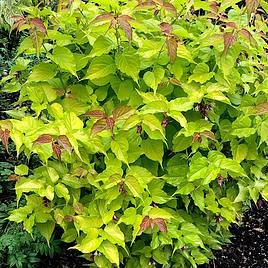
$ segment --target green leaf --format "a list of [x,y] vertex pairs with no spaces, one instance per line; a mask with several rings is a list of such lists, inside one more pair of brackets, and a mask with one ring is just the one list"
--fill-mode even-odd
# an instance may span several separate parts
[[187,137],[192,136],[196,133],[201,133],[205,131],[210,131],[212,127],[212,123],[211,123],[208,121],[203,119],[199,119],[199,120],[192,122],[190,122],[178,133],[182,134]]
[[71,249],[76,249],[84,253],[90,253],[94,251],[99,248],[103,241],[103,238],[93,238],[89,235],[87,235],[79,244],[75,246],[70,248]]
[[204,211],[205,204],[204,195],[204,191],[200,188],[196,189],[191,193],[191,195],[194,201],[195,205],[199,207],[201,211]]
[[248,146],[245,144],[239,144],[236,148],[234,154],[234,159],[239,163],[243,161],[247,156],[248,150]]
[[193,81],[194,81],[198,82],[202,84],[211,79],[214,75],[214,73],[213,72],[209,72],[209,66],[207,64],[203,63],[198,63],[200,64],[197,64],[194,70],[192,75],[189,78],[189,83]]
[[58,197],[63,198],[67,201],[65,202],[68,203],[70,199],[70,196],[68,188],[63,184],[62,183],[58,183],[55,187],[55,191]]
[[109,223],[104,229],[103,237],[109,240],[111,243],[116,244],[125,248],[125,243],[124,238],[125,240],[124,234],[118,226],[112,223]]
[[187,49],[185,45],[181,44],[178,44],[177,51],[177,56],[181,58],[183,58],[187,60],[192,63],[195,63],[192,57],[191,52]]
[[28,166],[24,165],[25,164],[21,164],[17,166],[15,166],[15,174],[23,176],[24,175],[28,175],[28,170],[29,170]]
[[116,264],[119,268],[119,253],[117,247],[109,241],[105,240],[100,246],[98,249],[101,253],[103,253],[106,258],[112,263]]
[[178,112],[187,111],[192,109],[194,105],[194,102],[189,99],[191,98],[183,97],[179,97],[181,98],[177,98],[171,101],[170,100],[169,106],[170,112],[174,111]]
[[165,219],[170,219],[175,217],[170,213],[164,209],[160,208],[152,208],[149,212],[149,217],[152,219],[160,218]]
[[128,225],[133,225],[136,219],[136,208],[132,207],[127,208],[124,212],[124,213],[120,218],[118,222],[118,224],[122,222]]
[[116,67],[114,61],[112,57],[108,55],[103,55],[94,59],[93,59],[87,71],[87,73],[83,79],[91,79],[89,80],[99,79],[107,76],[116,72]]
[[52,54],[48,54],[48,57],[58,65],[64,70],[66,70],[75,76],[77,76],[76,73],[76,62],[75,58],[73,54],[68,48],[64,47],[55,47],[53,50]]
[[181,112],[177,111],[173,111],[175,110],[168,112],[167,115],[171,117],[177,121],[178,122],[179,122],[182,127],[185,127],[187,123],[187,121],[183,114]]
[[142,199],[142,194],[144,191],[143,187],[142,187],[137,179],[133,176],[127,176],[125,180],[124,181],[127,186],[133,195],[134,197],[138,197]]
[[119,160],[127,164],[128,164],[128,158],[127,153],[129,146],[127,139],[123,137],[120,137],[120,139],[116,139],[111,141],[111,149],[112,151],[116,156]]
[[41,63],[33,67],[32,73],[30,75],[28,79],[28,82],[32,82],[47,81],[51,80],[56,75],[57,71],[56,67],[54,64],[46,63]]
[[106,37],[101,35],[95,41],[93,45],[93,47],[89,55],[89,57],[98,57],[104,54],[108,54],[115,46],[111,40],[112,39],[110,39]]
[[154,161],[158,161],[162,166],[162,160],[164,153],[164,149],[163,142],[159,140],[155,140],[147,139],[145,140],[143,140],[141,144],[141,147],[145,155],[150,159]]
[[55,227],[55,223],[53,221],[49,221],[45,223],[37,223],[36,226],[38,230],[41,234],[43,236],[44,236],[49,246],[50,239],[54,230]]
[[146,84],[153,89],[155,93],[158,87],[158,86],[164,77],[165,73],[165,70],[161,67],[157,67],[151,72],[152,71],[148,71],[144,74],[143,78]]
[[192,138],[191,136],[187,137],[186,137],[183,135],[177,135],[175,136],[174,137],[172,142],[173,144],[173,150],[174,152],[178,152],[183,151],[190,147],[192,144]]
[[131,47],[127,48],[126,47],[122,53],[118,52],[116,53],[115,60],[116,65],[119,70],[124,73],[131,77],[132,77],[135,82],[138,82],[138,76],[140,69],[140,62],[139,55],[137,54],[135,49]]

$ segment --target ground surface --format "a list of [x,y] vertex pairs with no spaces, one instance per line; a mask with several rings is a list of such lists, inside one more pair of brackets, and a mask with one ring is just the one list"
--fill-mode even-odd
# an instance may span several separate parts
[[254,204],[251,211],[246,212],[243,222],[241,226],[234,226],[231,231],[234,236],[231,240],[233,243],[223,247],[223,250],[215,252],[216,259],[208,265],[202,267],[213,268],[222,268],[220,267],[229,268],[268,268],[268,203],[262,202],[263,203],[258,205],[261,207],[257,208]]

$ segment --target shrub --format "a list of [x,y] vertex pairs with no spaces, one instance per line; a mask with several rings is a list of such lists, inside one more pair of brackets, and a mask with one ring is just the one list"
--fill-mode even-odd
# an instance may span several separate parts
[[[268,119],[267,87],[267,28],[259,10],[268,9],[264,1],[246,1],[246,5],[238,1],[113,1],[97,0],[86,3],[75,0],[71,3],[61,1],[57,14],[48,8],[27,7],[23,10],[29,15],[17,18],[15,26],[18,30],[28,29],[29,35],[22,42],[18,52],[17,63],[2,81],[5,91],[20,91],[19,104],[30,100],[31,112],[20,109],[13,112],[17,119],[1,121],[1,140],[8,150],[9,137],[14,141],[18,156],[22,151],[27,157],[38,154],[42,163],[41,167],[29,170],[24,164],[16,168],[16,192],[18,202],[24,194],[28,204],[12,211],[9,220],[22,223],[29,233],[35,225],[49,242],[56,224],[64,230],[62,241],[76,243],[74,247],[82,252],[99,267],[149,267],[153,265],[165,267],[193,267],[208,262],[213,256],[212,251],[228,240],[228,227],[242,216],[243,210],[252,198],[256,203],[260,195],[268,199],[268,187],[265,173],[267,165],[266,156]],[[29,68],[30,61],[25,56],[34,53],[39,56],[39,63]]]

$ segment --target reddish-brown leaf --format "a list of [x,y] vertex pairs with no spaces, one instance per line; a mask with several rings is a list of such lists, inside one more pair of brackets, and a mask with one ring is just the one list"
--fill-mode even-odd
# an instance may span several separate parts
[[130,24],[129,25],[129,20],[133,20],[132,19],[130,16],[126,15],[120,15],[122,16],[118,17],[118,21],[120,26],[123,30],[125,33],[125,34],[129,41],[130,43],[132,40],[132,28]]
[[12,16],[12,19],[16,22],[23,20],[25,20],[25,17],[23,16]]
[[259,0],[246,0],[246,7],[249,13],[255,13],[257,8],[258,8],[259,4]]
[[172,36],[171,37],[167,37],[166,42],[167,47],[168,51],[168,53],[171,63],[175,62],[177,55],[178,41],[176,37]]
[[145,216],[143,219],[141,224],[140,225],[140,231],[144,231],[148,229],[150,227],[151,227],[152,220],[148,217],[150,216]]
[[211,17],[215,17],[218,11],[218,3],[215,1],[214,1],[210,3],[210,8],[211,10],[210,15]]
[[225,32],[224,35],[224,54],[227,55],[228,51],[231,46],[236,40],[236,35],[230,32]]
[[172,83],[174,85],[176,85],[181,86],[181,82],[174,77],[172,77],[171,79],[170,77],[170,81],[169,79],[170,83]]
[[22,19],[13,24],[12,29],[13,31],[15,29],[19,31],[22,26],[26,24],[26,20],[24,19]]
[[123,106],[119,107],[113,110],[112,115],[113,115],[113,119],[116,120],[122,120],[126,119],[131,115],[133,114],[134,110],[134,109],[129,106]]
[[111,29],[115,27],[117,23],[117,21],[114,17],[111,21],[110,26],[109,24],[109,29]]
[[90,111],[86,113],[86,115],[92,117],[92,118],[101,119],[107,118],[107,116],[103,111],[99,110],[92,110],[94,111]]
[[65,221],[69,222],[73,222],[74,221],[74,217],[70,215],[65,215],[64,218]]
[[255,39],[254,39],[252,35],[248,30],[243,28],[243,29],[240,30],[240,33],[249,41],[251,45],[257,45],[257,43]]
[[171,34],[172,30],[172,27],[169,23],[163,22],[160,24],[161,31],[166,34],[168,35]]
[[52,141],[53,140],[51,135],[49,134],[43,134],[39,136],[34,142],[34,144],[42,144],[51,143]]
[[9,152],[8,149],[9,140],[10,136],[10,131],[6,129],[4,130],[0,129],[0,138],[2,142],[5,147],[6,151]]
[[166,11],[171,12],[176,18],[177,14],[177,11],[175,7],[170,3],[165,3],[165,1],[162,5],[162,6]]
[[72,146],[67,136],[63,135],[61,135],[57,138],[59,139],[57,140],[59,145],[63,147],[62,148],[66,150],[70,150],[72,147]]
[[228,22],[227,21],[226,26],[230,28],[235,28],[233,29],[237,28],[237,26],[235,22]]
[[52,145],[53,152],[54,152],[57,158],[57,159],[61,161],[61,150],[58,144],[57,144],[53,142]]
[[261,31],[257,33],[265,40],[268,41],[268,37],[267,36],[264,32]]
[[196,133],[193,135],[192,142],[197,142],[201,143],[202,140],[201,137],[200,133]]
[[210,131],[206,131],[202,132],[202,135],[209,139],[214,140],[212,141],[216,141],[216,139],[214,133]]
[[153,220],[154,224],[156,224],[158,227],[160,231],[161,232],[162,232],[166,233],[167,231],[167,226],[165,220],[161,218],[157,218]]
[[100,15],[99,15],[90,23],[93,23],[105,21],[110,21],[114,19],[114,17],[112,13],[105,13]]
[[37,29],[44,33],[48,32],[47,31],[45,26],[43,22],[43,21],[38,18],[35,18],[31,19],[31,24],[35,26]]
[[107,125],[106,119],[104,118],[100,119],[93,125],[93,126],[91,130],[92,134],[95,134],[104,130],[109,129]]
[[19,181],[20,178],[21,177],[15,174],[12,174],[8,176],[8,180],[11,181],[15,181],[15,182]]
[[110,117],[106,119],[106,122],[107,128],[112,130],[114,127],[115,122],[113,118],[111,117]]
[[137,8],[149,8],[157,6],[156,5],[152,0],[148,0],[144,2],[140,1],[138,5],[137,4]]
[[258,115],[261,115],[267,113],[268,113],[268,103],[266,102],[259,104],[256,106],[256,113],[254,114]]

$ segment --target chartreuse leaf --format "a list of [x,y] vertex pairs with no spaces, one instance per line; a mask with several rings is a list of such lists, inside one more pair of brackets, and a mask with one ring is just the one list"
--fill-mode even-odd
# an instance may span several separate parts
[[138,82],[138,76],[140,69],[140,62],[139,55],[137,54],[135,49],[131,47],[127,47],[129,48],[125,48],[123,52],[117,52],[115,58],[115,62],[118,69],[122,72],[126,74],[131,77],[136,82]]
[[165,73],[165,70],[161,67],[155,67],[153,71],[148,71],[144,74],[143,78],[146,84],[154,90],[154,93],[156,93],[158,86],[164,77]]
[[127,164],[128,164],[128,158],[127,153],[129,146],[127,139],[123,137],[120,137],[120,139],[116,139],[111,141],[111,149],[112,151],[116,156],[119,160]]
[[64,47],[55,47],[53,50],[52,54],[50,54],[48,55],[52,61],[54,61],[58,66],[64,70],[66,70],[75,76],[77,76],[76,73],[76,62],[75,58],[73,54],[68,48]]
[[89,57],[96,57],[100,56],[104,54],[108,54],[110,51],[114,46],[113,42],[107,37],[100,35],[95,41],[93,45],[93,47],[89,55]]
[[154,161],[158,161],[162,166],[162,160],[164,153],[164,149],[163,142],[160,140],[145,139],[147,140],[143,140],[141,144],[141,147],[145,155],[150,159]]
[[58,183],[55,187],[55,191],[58,197],[63,198],[67,201],[65,202],[68,203],[70,199],[70,196],[68,188],[63,184],[62,183]]
[[48,221],[44,223],[37,223],[36,226],[39,232],[40,232],[42,236],[44,236],[49,246],[50,242],[50,239],[55,228],[55,222],[51,221]]
[[136,208],[132,207],[127,208],[124,212],[124,213],[120,218],[118,222],[119,225],[122,222],[128,225],[133,225],[136,219]]
[[119,254],[118,249],[114,244],[107,240],[106,240],[102,242],[102,243],[98,248],[99,251],[104,254],[105,257],[112,263],[117,264],[115,265],[119,266]]
[[116,67],[114,61],[112,57],[108,55],[103,55],[94,59],[93,59],[87,71],[86,76],[82,79],[91,79],[89,80],[99,79],[107,76],[116,72]]
[[130,176],[130,175],[126,177],[124,181],[127,186],[135,198],[136,197],[142,198],[142,194],[144,191],[143,186],[142,188],[142,184],[141,186],[139,182],[134,176]]
[[102,237],[108,239],[111,243],[116,244],[117,244],[122,247],[125,248],[125,243],[124,238],[125,240],[124,234],[118,226],[112,223],[110,223],[104,228],[104,232],[102,232]]
[[92,253],[90,252],[94,251],[99,248],[102,242],[103,242],[103,238],[92,238],[92,236],[88,235],[81,241],[81,243],[73,247],[70,248],[75,249],[76,249],[84,253]]
[[24,165],[25,164],[21,164],[17,166],[15,166],[15,174],[23,176],[24,175],[28,175],[28,170],[29,170],[28,166]]
[[198,64],[197,64],[194,70],[192,75],[189,78],[189,83],[193,81],[194,81],[198,82],[202,84],[211,79],[214,75],[214,73],[213,72],[209,72],[209,66],[205,63],[200,63]]
[[41,63],[38,65],[34,66],[33,70],[28,79],[28,82],[32,82],[47,81],[51,80],[55,76],[57,72],[56,67],[56,65],[48,63]]

